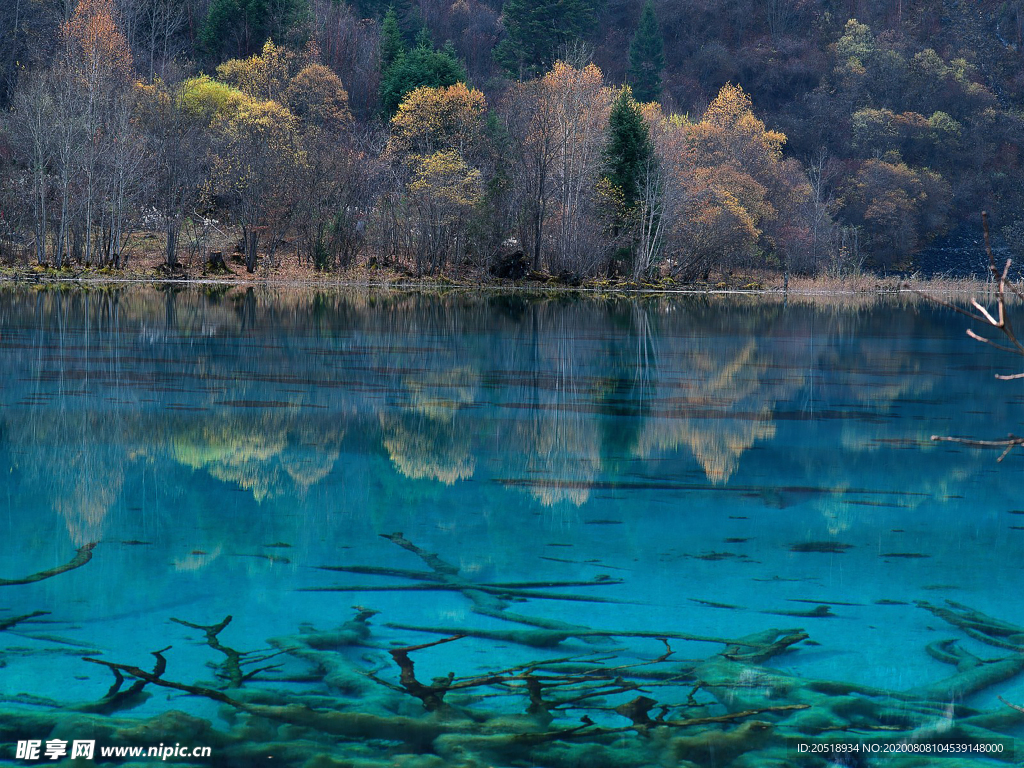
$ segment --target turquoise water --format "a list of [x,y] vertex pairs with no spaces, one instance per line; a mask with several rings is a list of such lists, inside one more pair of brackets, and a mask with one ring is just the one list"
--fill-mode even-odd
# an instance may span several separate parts
[[[95,739],[98,745],[210,744],[212,757],[178,760],[187,765],[402,766],[692,766],[827,765],[827,759],[799,752],[799,744],[861,745],[842,765],[996,765],[1012,759],[1021,716],[996,698],[1024,703],[1024,569],[1024,501],[1019,497],[1021,456],[930,442],[931,434],[1003,437],[1019,420],[1020,383],[995,381],[1018,361],[966,338],[966,318],[916,300],[832,308],[773,298],[590,299],[545,297],[149,289],[47,290],[0,290],[0,580],[0,635],[0,756],[13,761],[18,739]],[[1000,755],[896,756],[865,751],[864,745],[997,743]],[[130,696],[132,675],[110,696],[113,673],[83,656],[152,671],[157,650],[167,667]],[[415,670],[401,676],[402,648],[460,635],[459,639],[406,653]],[[194,626],[214,626],[233,617],[215,637]]]

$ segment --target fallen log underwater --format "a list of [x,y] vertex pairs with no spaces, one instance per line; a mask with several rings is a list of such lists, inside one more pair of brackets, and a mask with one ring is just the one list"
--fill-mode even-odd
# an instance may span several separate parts
[[[425,562],[429,572],[339,565],[328,569],[428,582],[465,596],[473,613],[517,626],[502,628],[375,623],[376,610],[360,606],[340,626],[269,639],[264,650],[238,651],[220,640],[232,617],[208,625],[172,618],[218,655],[211,680],[176,681],[173,648],[152,651],[153,669],[99,658],[100,653],[79,651],[83,662],[108,668],[115,679],[99,701],[64,702],[25,695],[0,696],[0,744],[11,745],[19,738],[55,738],[82,733],[108,746],[149,746],[160,741],[213,746],[215,765],[246,766],[272,758],[275,765],[308,768],[425,768],[530,765],[563,768],[818,766],[828,765],[827,753],[799,754],[794,743],[818,747],[855,743],[871,748],[901,744],[1002,745],[1004,751],[983,756],[940,757],[912,753],[898,757],[903,768],[930,765],[958,768],[1016,762],[1024,753],[1016,734],[1024,724],[1024,711],[992,698],[990,709],[965,702],[1024,672],[1024,629],[952,601],[940,606],[920,601],[915,610],[926,610],[972,640],[999,649],[1000,657],[984,660],[952,638],[929,644],[923,652],[954,669],[948,677],[901,690],[801,677],[770,667],[773,660],[796,651],[810,637],[803,629],[767,628],[735,639],[642,629],[597,629],[506,610],[526,592],[544,600],[550,587],[587,587],[605,582],[530,582],[479,584],[461,576],[457,567],[396,533],[383,537]],[[469,643],[490,649],[493,658],[508,644],[548,654],[489,671],[421,679],[415,658],[435,647]],[[219,707],[217,718],[203,718],[175,709],[140,718],[124,715],[162,689],[183,709],[197,696]],[[680,642],[722,646],[702,659],[679,659],[676,648]],[[856,765],[887,765],[891,754],[864,751]],[[661,642],[662,652],[640,657],[636,640]],[[440,639],[396,645],[396,639],[411,634],[443,635]],[[47,578],[71,569],[46,571]]]

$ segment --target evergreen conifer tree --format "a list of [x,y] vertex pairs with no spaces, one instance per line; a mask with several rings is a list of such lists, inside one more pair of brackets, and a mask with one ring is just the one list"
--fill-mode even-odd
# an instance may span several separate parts
[[655,158],[654,148],[648,127],[629,86],[624,86],[613,104],[609,117],[608,142],[604,153],[605,169],[604,177],[621,193],[624,211],[629,211],[636,205],[644,178]]
[[213,0],[199,33],[199,40],[206,53],[215,59],[227,57],[245,57],[260,51],[268,39],[300,46],[304,40],[311,13],[309,0],[282,0],[272,4],[264,0]]
[[405,52],[395,7],[391,5],[385,15],[381,27],[380,49],[381,65],[381,74],[386,74],[390,67]]
[[380,88],[381,110],[389,117],[394,114],[405,95],[416,88],[425,86],[434,88],[454,85],[459,82],[466,82],[467,74],[452,45],[447,45],[440,50],[434,50],[429,31],[424,26],[417,37],[416,46],[396,58],[384,73]]
[[494,49],[495,60],[515,76],[528,77],[548,69],[554,62],[563,44],[588,36],[597,26],[598,0],[507,0],[503,8],[502,15],[507,37]]
[[630,60],[629,75],[635,97],[641,104],[660,99],[662,87],[662,72],[665,66],[664,43],[652,0],[647,0],[643,8],[637,30],[631,43],[629,51]]
[[433,50],[433,40],[429,30],[424,26],[418,31],[416,38],[416,47],[425,50]]

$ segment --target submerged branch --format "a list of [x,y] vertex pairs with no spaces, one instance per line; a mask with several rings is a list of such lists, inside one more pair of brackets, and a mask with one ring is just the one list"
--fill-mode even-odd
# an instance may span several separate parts
[[88,563],[92,558],[92,553],[98,542],[91,542],[77,549],[76,554],[68,563],[57,567],[36,573],[20,579],[0,579],[0,586],[24,585],[44,580],[81,567]]

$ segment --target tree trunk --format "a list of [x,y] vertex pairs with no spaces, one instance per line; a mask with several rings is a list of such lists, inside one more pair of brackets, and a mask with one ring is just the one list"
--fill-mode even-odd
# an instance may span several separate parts
[[166,238],[166,250],[165,254],[166,264],[168,268],[173,269],[177,264],[177,246],[179,234],[179,229],[176,221],[171,217],[167,217],[165,226]]
[[259,238],[258,232],[251,230],[243,232],[243,238],[245,242],[245,248],[246,266],[247,270],[250,274],[256,271],[258,255],[257,251]]

